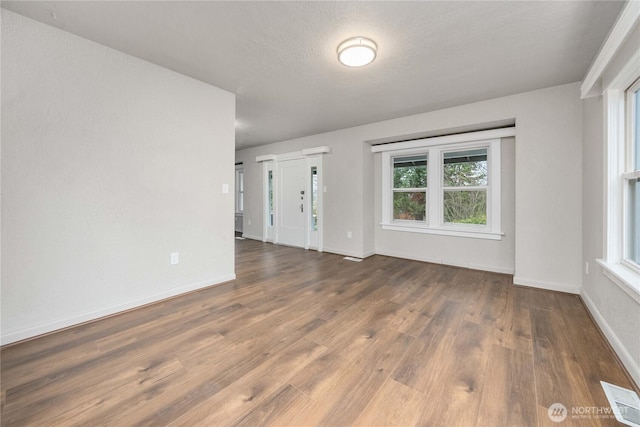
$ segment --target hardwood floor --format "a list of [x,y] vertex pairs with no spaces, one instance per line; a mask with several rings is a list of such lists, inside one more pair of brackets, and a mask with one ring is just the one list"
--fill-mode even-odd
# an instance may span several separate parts
[[569,417],[559,425],[548,419],[547,410],[555,401],[571,407],[609,407],[599,380],[630,388],[632,384],[592,322],[578,296],[511,286],[510,276],[377,256],[355,263],[341,257],[245,240],[236,242],[238,280],[1,349],[2,426],[47,425],[158,425],[189,426],[196,425],[369,426],[384,425],[473,426],[618,425],[614,419]]

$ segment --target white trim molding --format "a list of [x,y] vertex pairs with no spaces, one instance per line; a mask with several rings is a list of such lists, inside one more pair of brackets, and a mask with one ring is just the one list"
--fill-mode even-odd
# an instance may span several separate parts
[[[514,128],[495,130],[410,141],[410,148],[407,143],[387,144],[381,154],[382,183],[381,188],[382,212],[381,229],[389,231],[444,235],[457,237],[496,240],[502,240],[501,199],[501,138],[485,139],[491,135],[513,135]],[[431,166],[427,168],[427,185],[423,188],[407,189],[425,194],[426,208],[424,220],[405,220],[393,218],[393,195],[402,190],[393,188],[393,159],[404,156],[418,156],[427,160]],[[488,180],[486,184],[478,187],[445,187],[443,181],[443,160],[446,153],[468,150],[486,150]],[[446,192],[461,188],[470,191],[478,190],[486,192],[486,224],[445,223],[444,218],[443,196]],[[483,139],[476,139],[479,135]]]
[[327,154],[331,152],[331,148],[327,146],[317,146],[319,147],[314,147],[303,149],[299,151],[277,154],[271,154],[256,156],[256,162],[278,161],[298,159],[321,154]]
[[315,147],[304,149],[301,151],[302,155],[306,156],[310,156],[320,154],[327,154],[331,152],[331,151],[330,147],[326,146],[318,146],[320,147]]
[[602,48],[590,68],[585,77],[581,86],[581,98],[586,98],[602,94],[601,81],[603,73],[621,47],[640,19],[640,1],[628,1],[624,7]]
[[328,247],[325,246],[322,252],[332,254],[344,256],[348,256],[356,258],[364,259],[376,254],[374,253],[365,253],[348,250],[341,249]]
[[[249,234],[244,233],[243,232],[242,237],[247,239],[260,241],[265,242],[265,240],[261,237]],[[266,241],[268,241],[267,239]]]
[[[626,79],[616,78],[616,85],[606,88],[603,95],[604,99],[604,136],[605,140],[604,153],[604,169],[605,179],[603,195],[604,199],[604,215],[603,258],[596,261],[603,267],[603,274],[636,301],[640,301],[640,273],[625,265],[625,229],[626,225],[625,216],[625,176],[634,176],[636,172],[627,173],[625,167],[629,142],[625,136],[627,131],[626,90],[640,74],[640,63],[628,63],[623,70]],[[631,68],[633,72],[624,71]]]
[[232,274],[194,283],[175,287],[167,291],[151,296],[119,304],[98,310],[85,313],[67,318],[60,319],[42,324],[3,334],[0,338],[0,344],[4,345],[31,338],[88,322],[97,320],[129,310],[139,308],[145,305],[155,303],[189,292],[223,284],[236,279],[236,275]]
[[513,281],[514,285],[530,287],[554,291],[556,291],[574,294],[580,294],[580,286],[561,283],[550,282],[527,278],[519,276],[514,276]]
[[398,258],[443,265],[462,268],[512,275],[514,272],[513,268],[497,266],[485,265],[462,261],[458,261],[450,259],[434,258],[420,255],[413,253],[403,253],[396,251],[376,251],[376,255]]
[[276,155],[272,154],[270,154],[266,155],[256,156],[256,162],[260,163],[261,162],[273,161],[276,159]]
[[581,296],[591,314],[601,330],[631,376],[637,384],[640,384],[640,366],[636,363],[634,359],[613,329],[608,323],[591,298],[583,288]]
[[422,148],[436,145],[460,143],[471,142],[516,136],[516,127],[507,127],[498,129],[472,132],[425,138],[408,141],[381,144],[377,145],[373,145],[371,149],[372,153],[401,150],[409,149]]
[[499,232],[493,232],[482,230],[474,230],[470,228],[467,230],[462,230],[458,228],[454,228],[450,229],[445,227],[433,228],[408,224],[404,224],[400,225],[381,223],[382,230],[411,232],[427,234],[443,235],[457,237],[461,237],[492,240],[501,240],[505,233]]
[[603,274],[619,287],[627,294],[638,303],[640,304],[640,280],[636,274],[635,274],[629,269],[620,264],[608,262],[606,260],[598,259],[595,261],[603,267]]

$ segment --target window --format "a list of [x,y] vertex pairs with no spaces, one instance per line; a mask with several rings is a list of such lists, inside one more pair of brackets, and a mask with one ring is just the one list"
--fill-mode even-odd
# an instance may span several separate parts
[[603,257],[597,261],[603,268],[604,275],[640,304],[640,130],[639,116],[640,104],[640,58],[637,47],[637,37],[633,36],[640,21],[640,2],[627,2],[590,68],[581,86],[582,98],[603,95],[604,141],[605,145],[604,182],[604,210]]
[[311,169],[311,231],[318,231],[318,170],[317,166],[312,166]]
[[483,148],[476,150],[445,152],[443,158],[443,187],[444,195],[443,200],[444,224],[487,224],[487,194],[488,190],[487,149]]
[[640,140],[639,131],[640,81],[638,77],[640,70],[635,71],[636,80],[630,86],[628,82],[625,90],[621,90],[614,87],[605,91],[607,137],[606,206],[605,251],[603,259],[598,261],[604,268],[604,274],[640,303]]
[[625,166],[622,176],[623,185],[626,195],[623,199],[625,215],[624,228],[624,240],[623,263],[635,272],[640,273],[640,107],[640,78],[626,91],[627,117],[627,133],[626,150],[624,150]]
[[273,170],[268,170],[268,225],[272,227],[274,224],[274,189]]
[[400,157],[393,158],[393,219],[397,220],[426,221],[427,168],[427,155],[418,155],[420,156]]
[[451,143],[446,142],[451,137],[441,137],[375,147],[373,151],[381,151],[383,164],[382,228],[388,230],[438,234],[498,240],[502,239],[500,215],[500,139],[470,140],[470,135],[466,140],[457,135]]
[[235,173],[235,177],[236,185],[235,184],[236,192],[236,213],[243,213],[244,207],[244,179],[243,168],[242,164],[238,164],[240,165],[236,165]]

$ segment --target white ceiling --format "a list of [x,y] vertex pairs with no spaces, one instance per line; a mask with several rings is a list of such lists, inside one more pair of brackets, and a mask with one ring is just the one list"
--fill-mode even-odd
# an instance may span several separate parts
[[[230,91],[237,95],[236,147],[244,148],[462,104],[581,80],[621,9],[623,2],[550,1],[396,2],[224,2],[202,1],[23,2],[3,1],[2,7]],[[379,47],[377,60],[365,68],[353,69],[340,65],[336,58],[336,46],[345,39],[358,35],[374,38]]]

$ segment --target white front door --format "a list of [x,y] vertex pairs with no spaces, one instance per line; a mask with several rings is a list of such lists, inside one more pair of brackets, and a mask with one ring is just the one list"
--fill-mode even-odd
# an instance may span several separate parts
[[307,170],[307,159],[298,159],[276,162],[277,186],[277,214],[276,243],[299,247],[306,247],[307,221],[307,209],[306,196],[307,178],[306,174]]

